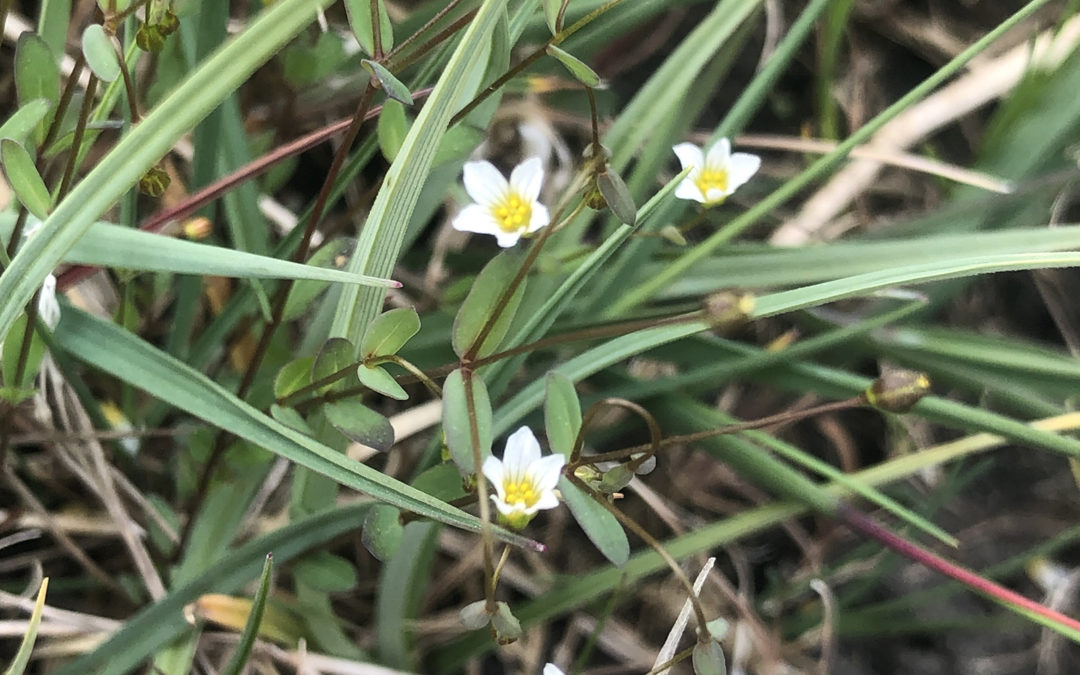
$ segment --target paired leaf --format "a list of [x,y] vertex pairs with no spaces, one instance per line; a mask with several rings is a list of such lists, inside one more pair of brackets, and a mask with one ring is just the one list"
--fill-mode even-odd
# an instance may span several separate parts
[[[343,338],[330,338],[321,348],[312,365],[310,383],[313,384],[343,371],[351,369],[355,362],[354,355],[355,349],[349,341]],[[323,392],[342,388],[345,378],[339,375],[339,379],[329,384],[321,385],[318,391]]]
[[401,148],[408,131],[408,122],[403,104],[393,99],[389,99],[384,104],[377,123],[377,137],[380,149],[383,155],[389,162],[393,162]]
[[10,139],[20,143],[24,142],[29,135],[49,111],[52,105],[50,101],[44,98],[40,98],[23,103],[0,127],[0,139]]
[[388,562],[400,546],[404,535],[404,528],[400,520],[401,511],[394,507],[383,504],[377,504],[369,510],[363,522],[362,539],[363,545],[374,557],[383,562]]
[[545,426],[547,438],[552,451],[570,457],[582,424],[582,415],[579,400],[572,380],[562,372],[552,371],[547,374],[547,387],[545,403]]
[[84,31],[82,37],[82,50],[87,63],[94,75],[104,82],[112,82],[120,76],[121,70],[116,49],[111,37],[107,35],[100,24],[91,24]]
[[32,157],[21,144],[11,139],[5,138],[0,141],[0,159],[12,189],[22,205],[37,218],[44,219],[52,207],[52,199],[47,187],[37,170]]
[[397,400],[408,400],[408,394],[386,370],[380,366],[374,366],[360,365],[357,369],[356,373],[361,384],[381,394]]
[[275,399],[281,400],[311,383],[311,373],[316,359],[311,356],[296,359],[288,363],[280,369],[275,379],[273,388]]
[[629,543],[625,533],[615,516],[572,482],[565,476],[561,476],[558,484],[563,500],[582,529],[590,540],[605,557],[614,564],[621,567],[629,559]]
[[522,279],[516,290],[506,303],[501,312],[494,320],[481,345],[475,345],[486,324],[491,320],[497,310],[499,301],[520,269],[521,260],[519,255],[509,251],[499,254],[486,265],[474,281],[469,293],[458,312],[453,326],[452,341],[454,352],[460,357],[471,351],[479,358],[495,353],[509,329],[525,291],[526,279]]
[[[375,41],[372,21],[371,0],[345,0],[345,5],[350,26],[362,49],[370,56],[375,56]],[[393,27],[391,23],[383,0],[377,0],[377,10],[379,23],[381,52],[387,53],[393,48]]]
[[411,307],[404,307],[389,310],[375,318],[369,325],[361,341],[360,350],[361,357],[366,360],[374,357],[394,355],[403,347],[405,343],[419,332],[421,326],[419,317],[415,309]]
[[394,442],[394,431],[387,418],[372,410],[356,400],[342,400],[326,404],[323,408],[327,421],[349,439],[383,452],[389,451]]
[[557,60],[580,82],[586,86],[592,88],[596,88],[601,84],[601,80],[597,73],[583,62],[569,53],[554,45],[550,44],[545,49],[546,53]]
[[[18,39],[15,57],[15,82],[17,98],[20,105],[25,105],[34,99],[44,99],[49,101],[49,109],[53,111],[60,97],[60,75],[56,58],[44,39],[34,32],[24,32]],[[39,122],[34,132],[35,146],[44,140],[47,125],[51,120],[51,114]]]
[[379,85],[391,99],[407,105],[413,105],[413,101],[411,93],[406,85],[399,80],[386,68],[376,61],[368,60],[362,60],[361,65],[375,78]]
[[447,446],[454,462],[463,476],[478,472],[474,454],[471,418],[475,419],[480,461],[491,455],[493,436],[492,408],[484,381],[469,370],[456,369],[446,378],[443,388],[443,425]]

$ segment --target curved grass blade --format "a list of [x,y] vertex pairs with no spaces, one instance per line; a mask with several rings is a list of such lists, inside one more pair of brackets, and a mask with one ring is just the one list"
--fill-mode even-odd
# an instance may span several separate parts
[[49,578],[45,577],[42,581],[28,625],[19,648],[9,668],[5,671],[5,675],[22,675],[28,663],[34,647],[43,610],[48,586]]
[[249,657],[260,628],[270,588],[272,583],[273,561],[273,554],[269,552],[266,556],[258,588],[247,621],[235,652],[223,671],[223,675],[240,675]]

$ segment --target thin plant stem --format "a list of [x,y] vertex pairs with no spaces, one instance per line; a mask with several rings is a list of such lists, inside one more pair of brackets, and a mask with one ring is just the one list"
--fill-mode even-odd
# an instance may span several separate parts
[[493,616],[496,612],[494,554],[494,544],[491,532],[491,508],[488,498],[487,482],[481,473],[482,451],[480,447],[479,424],[474,403],[473,370],[463,367],[462,372],[470,436],[470,443],[472,450],[475,470],[480,474],[476,482],[481,528],[480,533],[482,542],[484,567],[485,608],[488,614]]

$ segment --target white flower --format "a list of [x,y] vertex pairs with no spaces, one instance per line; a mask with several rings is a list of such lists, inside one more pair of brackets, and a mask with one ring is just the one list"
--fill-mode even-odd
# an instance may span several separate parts
[[684,168],[693,167],[689,174],[680,182],[675,191],[675,197],[699,202],[708,207],[721,203],[739,187],[748,181],[759,169],[761,162],[760,156],[744,153],[731,153],[729,139],[722,138],[704,153],[701,149],[691,143],[682,143],[672,148]]
[[61,310],[56,295],[56,285],[57,281],[55,275],[49,274],[45,279],[39,295],[38,306],[38,313],[43,322],[51,329],[55,329],[60,319]]
[[453,228],[462,231],[494,235],[502,248],[512,247],[522,236],[532,233],[549,224],[548,209],[537,201],[543,182],[543,171],[541,158],[533,157],[523,162],[513,169],[509,181],[488,161],[467,162],[464,166],[463,179],[466,191],[475,202],[462,210],[452,222]]
[[555,508],[560,504],[555,489],[566,459],[563,455],[557,454],[541,457],[541,448],[532,431],[524,425],[508,438],[502,461],[490,455],[482,466],[483,475],[494,485],[497,494],[491,496],[500,514],[500,521],[514,529],[522,529],[539,510]]
[[544,667],[542,675],[564,675],[563,671],[553,664],[548,662]]

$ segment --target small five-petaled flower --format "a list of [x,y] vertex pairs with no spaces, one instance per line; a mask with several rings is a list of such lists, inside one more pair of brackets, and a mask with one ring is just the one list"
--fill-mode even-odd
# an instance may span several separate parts
[[494,235],[500,247],[506,248],[511,247],[524,235],[529,235],[549,224],[548,209],[537,201],[543,182],[543,170],[540,158],[534,157],[526,160],[512,170],[509,181],[488,161],[467,162],[464,166],[463,177],[465,189],[474,202],[461,211],[453,221],[452,225],[456,230]]
[[749,180],[759,169],[761,162],[760,156],[744,153],[731,153],[730,143],[727,138],[722,138],[705,152],[692,143],[682,143],[673,147],[684,169],[692,167],[691,172],[676,186],[675,197],[696,201],[707,207],[720,204],[738,188]]
[[539,510],[555,508],[560,503],[555,490],[566,459],[563,455],[555,454],[542,457],[539,443],[531,430],[523,425],[508,438],[502,461],[492,456],[486,459],[482,467],[483,475],[494,485],[497,495],[490,495],[499,513],[499,521],[511,529],[519,530],[525,527]]

